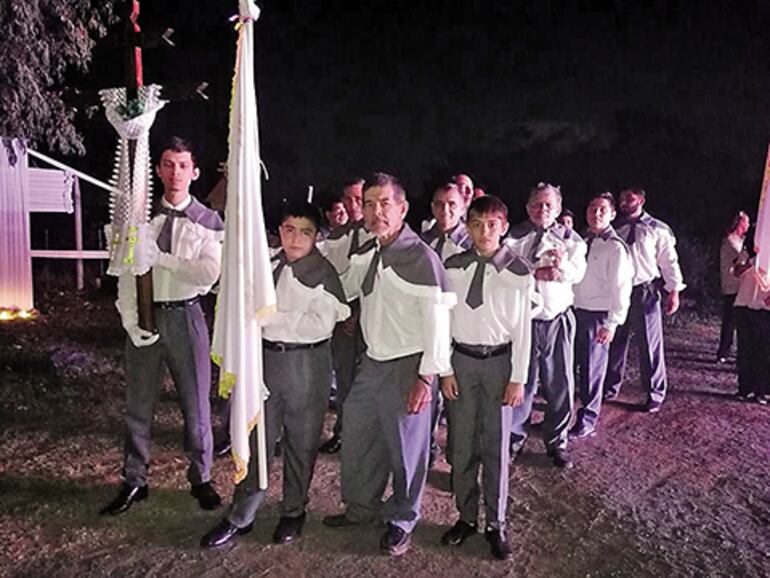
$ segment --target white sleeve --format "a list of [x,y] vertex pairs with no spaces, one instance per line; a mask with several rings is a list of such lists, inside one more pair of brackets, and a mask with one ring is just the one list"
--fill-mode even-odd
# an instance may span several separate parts
[[362,255],[353,255],[348,262],[346,270],[340,272],[340,280],[346,297],[349,302],[353,301],[359,297],[362,284],[370,263],[374,255],[374,250]]
[[510,295],[513,300],[512,317],[506,320],[511,338],[511,373],[509,381],[522,384],[526,383],[528,377],[531,348],[531,333],[533,309],[531,303],[531,297],[534,287],[534,279],[530,276],[526,276],[518,288],[510,288]]
[[587,245],[581,239],[580,241],[572,243],[567,252],[567,259],[562,261],[559,267],[561,275],[561,281],[573,285],[579,283],[584,277],[587,267],[586,257],[587,249]]
[[187,283],[205,287],[209,287],[217,281],[220,275],[221,269],[222,243],[214,238],[203,238],[198,256],[193,259],[186,259],[162,252],[159,254],[158,265],[171,271],[175,277]]
[[[332,333],[337,322],[343,320],[349,316],[349,308],[345,306],[340,307],[337,299],[322,290],[320,295],[309,302],[307,308],[301,311],[297,310],[283,310],[279,309],[266,320],[265,326],[279,326],[290,335],[296,335],[300,334],[310,342],[320,341],[326,338]],[[348,315],[343,314],[346,310]]]
[[664,287],[666,291],[682,291],[686,287],[678,260],[678,255],[675,248],[676,240],[672,232],[667,228],[663,228],[658,231],[656,238],[656,253],[657,263],[665,284]]
[[450,312],[454,304],[449,300],[421,299],[419,301],[422,315],[423,351],[418,374],[426,376],[438,374],[447,375],[452,373],[451,362],[451,321]]
[[627,250],[617,242],[612,242],[611,246],[613,251],[608,273],[609,284],[606,289],[610,296],[610,302],[608,316],[605,326],[609,329],[614,329],[625,322],[629,306],[634,272],[632,262]]

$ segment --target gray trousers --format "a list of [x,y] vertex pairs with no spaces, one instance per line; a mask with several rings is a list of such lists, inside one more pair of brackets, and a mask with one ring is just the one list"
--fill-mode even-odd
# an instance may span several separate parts
[[596,342],[596,336],[598,331],[607,320],[608,312],[575,309],[576,321],[575,356],[576,380],[576,392],[582,406],[577,413],[577,424],[582,423],[590,427],[595,427],[601,410],[603,391],[603,384],[607,370],[609,350],[609,344],[600,344]]
[[[358,361],[365,347],[359,322],[357,322],[354,334],[350,336],[342,330],[342,322],[336,325],[332,338],[332,355],[337,389],[336,394],[336,412],[337,416],[333,430],[333,435],[340,435],[342,431],[344,408],[344,403],[350,391],[353,382]],[[358,300],[350,304],[352,314],[358,316],[360,312],[360,306]]]
[[617,395],[620,391],[624,375],[630,338],[630,331],[632,327],[639,340],[640,371],[642,386],[648,390],[650,399],[657,402],[662,402],[666,396],[667,384],[664,350],[661,305],[661,295],[655,284],[651,282],[633,287],[630,306],[626,323],[618,327],[614,339],[610,346],[608,368],[603,388],[605,395]]
[[574,357],[575,319],[571,310],[567,310],[551,320],[532,320],[532,341],[529,370],[523,404],[513,409],[511,442],[515,449],[522,446],[527,437],[534,396],[538,391],[538,384],[546,403],[545,418],[543,430],[543,440],[547,449],[565,448],[567,444],[569,424],[572,416],[574,393]]
[[[282,439],[284,464],[283,483],[283,499],[280,507],[281,517],[298,517],[304,514],[317,455],[318,441],[322,430],[331,380],[331,358],[329,342],[311,349],[301,349],[282,352],[264,349],[264,379],[270,394],[264,405],[266,434],[266,448],[269,472],[278,438]],[[251,454],[246,477],[235,487],[232,504],[226,518],[234,525],[242,528],[252,523],[266,496],[266,491],[259,488],[257,452],[257,433],[255,427],[250,438]]]
[[503,393],[509,381],[511,368],[510,352],[483,360],[455,352],[451,359],[460,393],[457,400],[445,400],[448,414],[448,433],[452,464],[452,482],[456,504],[461,520],[470,524],[477,524],[480,492],[478,480],[479,467],[483,465],[482,478],[487,527],[501,528],[505,526],[508,491],[509,442],[513,408],[502,404]]
[[195,304],[173,309],[155,308],[155,319],[161,338],[151,346],[138,348],[127,338],[125,349],[126,377],[126,435],[124,449],[124,477],[127,484],[134,486],[146,486],[150,459],[151,430],[154,411],[161,389],[164,361],[168,368],[179,396],[184,420],[184,450],[190,461],[187,477],[192,485],[209,482],[212,462],[212,439],[209,396],[210,382],[209,334],[200,304]]
[[[427,474],[431,420],[430,405],[417,414],[406,414],[407,393],[417,380],[421,353],[385,362],[376,361],[364,355],[346,403],[343,428],[345,438],[342,447],[342,498],[347,507],[346,516],[353,521],[362,522],[374,521],[380,517],[408,532],[412,531],[420,516],[420,505]],[[392,475],[393,494],[388,498],[383,511],[381,498]]]

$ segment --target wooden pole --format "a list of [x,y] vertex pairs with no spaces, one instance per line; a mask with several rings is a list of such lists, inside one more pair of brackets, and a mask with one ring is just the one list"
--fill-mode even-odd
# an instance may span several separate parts
[[[130,109],[130,103],[138,98],[138,90],[143,84],[142,52],[141,45],[141,30],[138,23],[140,8],[140,0],[127,0],[126,5],[128,12],[125,30],[125,45],[126,104]],[[154,319],[153,300],[152,270],[136,278],[136,285],[139,327],[147,331],[156,332],[157,328]],[[133,191],[134,165],[136,150],[136,142],[130,139],[129,146],[130,187]]]
[[[82,210],[80,189],[77,177],[73,177],[74,181],[73,188],[74,213],[75,229],[75,243],[76,251],[81,252],[83,248]],[[84,288],[84,263],[82,258],[76,259],[76,289],[81,292]]]

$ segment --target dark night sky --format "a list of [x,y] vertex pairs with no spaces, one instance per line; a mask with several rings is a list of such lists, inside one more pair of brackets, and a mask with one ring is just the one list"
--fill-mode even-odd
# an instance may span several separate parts
[[[566,204],[581,209],[586,194],[635,182],[646,185],[657,213],[694,231],[717,218],[717,211],[742,204],[754,209],[770,130],[769,2],[612,1],[606,0],[510,2],[301,1],[265,0],[259,22],[257,62],[262,153],[272,176],[264,191],[268,201],[303,190],[308,183],[324,189],[350,174],[382,169],[403,177],[417,213],[427,209],[423,196],[430,180],[446,172],[465,171],[508,200],[516,214],[529,187],[540,179],[562,184]],[[203,165],[209,175],[226,154],[226,128],[235,34],[225,18],[236,11],[237,2],[143,1],[143,29],[175,27],[177,47],[145,50],[145,82],[209,81],[211,101],[172,102],[157,118],[154,139],[176,130],[202,143]],[[118,51],[106,45],[99,47],[86,86],[97,87],[121,83]],[[84,127],[91,160],[101,167],[115,141],[105,120],[97,115]],[[109,166],[92,170],[108,175]]]

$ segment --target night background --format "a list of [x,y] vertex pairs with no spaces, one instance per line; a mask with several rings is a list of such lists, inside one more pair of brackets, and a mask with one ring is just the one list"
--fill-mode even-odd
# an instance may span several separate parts
[[[410,218],[414,223],[427,214],[429,193],[436,180],[461,171],[509,203],[512,223],[523,218],[526,193],[539,180],[561,185],[565,206],[575,211],[580,225],[587,196],[637,183],[648,191],[648,210],[675,228],[691,290],[706,273],[702,251],[714,249],[735,208],[755,212],[770,132],[770,75],[768,71],[770,7],[764,2],[714,2],[694,4],[674,1],[623,2],[607,0],[513,2],[506,5],[490,2],[261,1],[262,15],[257,26],[257,83],[262,155],[270,176],[262,192],[270,221],[284,197],[303,196],[312,183],[319,199],[338,189],[340,181],[351,175],[383,170],[401,177],[412,201]],[[227,156],[227,123],[236,34],[228,18],[237,11],[237,2],[143,1],[140,21],[148,46],[144,51],[145,83],[193,87],[206,80],[208,101],[196,97],[173,101],[159,114],[151,134],[155,144],[174,132],[190,138],[198,145],[203,175],[193,192],[204,199],[217,180],[216,165]],[[88,74],[72,76],[70,84],[84,91],[124,84],[119,23],[97,44]],[[109,176],[116,136],[99,109],[90,119],[79,113],[77,123],[85,138],[87,157],[67,160],[100,178]],[[85,194],[87,224],[106,219],[103,194]],[[167,27],[173,27],[175,48],[151,39]]]

